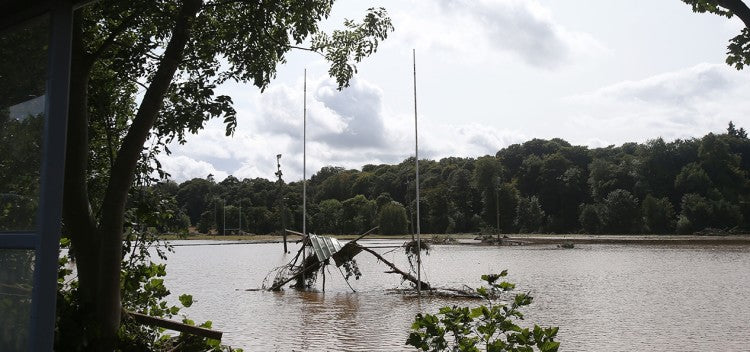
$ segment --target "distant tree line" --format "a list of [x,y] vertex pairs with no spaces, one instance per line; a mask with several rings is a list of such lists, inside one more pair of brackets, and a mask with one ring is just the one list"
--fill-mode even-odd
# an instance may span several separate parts
[[[420,160],[421,195],[420,199],[421,231],[427,233],[453,233],[476,232],[483,228],[497,228],[504,233],[590,233],[594,234],[673,233],[688,234],[708,228],[741,231],[750,229],[750,141],[744,128],[737,129],[730,121],[727,133],[667,142],[660,138],[642,144],[634,143],[590,149],[584,146],[574,146],[562,139],[536,139],[502,149],[493,156],[474,158],[447,157],[438,161]],[[308,180],[307,230],[321,234],[342,234],[361,233],[379,224],[385,234],[407,233],[413,231],[415,219],[415,186],[414,159],[410,158],[398,164],[364,165],[360,171],[327,165]],[[230,228],[249,233],[264,234],[281,230],[282,219],[288,229],[302,229],[302,182],[280,183],[261,178],[239,180],[232,175],[217,183],[211,175],[177,184],[170,181],[157,184],[148,190],[164,199],[174,198],[175,227],[194,225],[203,233]]]

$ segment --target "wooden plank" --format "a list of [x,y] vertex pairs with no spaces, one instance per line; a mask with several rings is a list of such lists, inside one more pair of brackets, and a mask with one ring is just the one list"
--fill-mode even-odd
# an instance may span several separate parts
[[144,325],[149,325],[161,327],[167,329],[181,332],[217,340],[222,340],[223,332],[190,325],[166,319],[151,316],[123,309],[123,313],[133,318],[137,322]]

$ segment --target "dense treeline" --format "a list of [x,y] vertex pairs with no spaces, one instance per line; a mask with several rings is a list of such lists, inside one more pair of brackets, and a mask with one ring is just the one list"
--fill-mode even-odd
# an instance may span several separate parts
[[[420,161],[421,187],[421,232],[432,233],[474,232],[486,227],[499,227],[502,232],[605,233],[691,233],[709,228],[739,231],[750,229],[750,142],[744,129],[737,129],[731,122],[726,134],[707,134],[704,138],[666,142],[660,138],[642,144],[632,143],[593,149],[573,145],[561,139],[537,139],[509,146],[490,156]],[[380,224],[382,233],[402,233],[413,231],[415,203],[414,160],[410,158],[396,165],[364,165],[361,170],[350,170],[339,167],[324,167],[308,180],[308,232],[332,234],[360,233]],[[186,214],[175,225],[191,223],[204,233],[218,229],[241,229],[245,232],[263,234],[279,230],[283,220],[289,229],[301,229],[302,182],[280,183],[261,178],[240,180],[231,176],[217,183],[210,175],[207,179],[194,178],[179,185],[173,182],[160,183],[149,191],[166,196],[174,196],[176,212]]]

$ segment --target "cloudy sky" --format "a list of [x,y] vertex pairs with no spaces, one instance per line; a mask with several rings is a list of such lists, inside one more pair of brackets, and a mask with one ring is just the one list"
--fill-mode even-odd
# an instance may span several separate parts
[[290,53],[287,64],[279,66],[277,78],[263,94],[251,85],[232,84],[221,87],[221,93],[233,96],[240,121],[234,137],[226,137],[220,120],[211,121],[198,135],[188,136],[188,144],[170,146],[174,154],[160,158],[164,167],[177,182],[212,174],[220,180],[229,175],[241,178],[274,178],[276,153],[280,155],[286,182],[302,178],[302,150],[303,70],[307,69],[307,112],[308,116],[307,177],[326,165],[360,168],[366,164],[396,163],[414,154],[412,50],[416,48],[420,157],[435,159],[448,156],[479,156],[494,153],[505,146],[535,138],[563,138],[574,144],[596,147],[649,140],[660,136],[669,140],[724,131],[729,120],[742,127],[750,128],[750,71],[737,71],[724,64],[727,41],[740,32],[742,22],[694,12],[680,0],[432,0],[340,0],[335,4],[331,18],[324,23],[326,30],[337,28],[345,18],[360,19],[368,7],[386,7],[396,28],[377,53],[358,66],[360,71],[349,88],[339,92],[327,73],[327,65],[319,55],[300,51]]

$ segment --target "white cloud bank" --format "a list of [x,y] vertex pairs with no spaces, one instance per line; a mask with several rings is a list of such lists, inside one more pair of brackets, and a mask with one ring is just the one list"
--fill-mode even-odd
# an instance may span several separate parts
[[[302,96],[300,88],[283,85],[275,85],[253,99],[254,109],[249,110],[238,109],[242,115],[235,136],[224,137],[224,128],[219,121],[212,121],[198,135],[188,136],[186,145],[170,145],[173,155],[160,157],[164,169],[178,182],[195,177],[206,177],[210,172],[218,181],[231,174],[239,178],[262,177],[272,179],[276,170],[276,154],[282,154],[281,164],[286,181],[302,179]],[[329,165],[359,168],[366,164],[395,163],[414,155],[413,116],[388,113],[382,102],[382,90],[370,83],[358,78],[352,81],[351,87],[339,92],[331,80],[320,78],[308,82],[307,165],[308,177],[322,167]],[[509,144],[523,141],[526,137],[516,131],[503,131],[473,123],[445,125],[433,125],[427,116],[420,116],[420,157],[435,159],[450,156],[476,156],[490,154]]]
[[646,138],[663,137],[667,139],[696,137],[704,135],[709,131],[722,131],[730,120],[741,126],[747,126],[750,122],[750,82],[745,75],[723,64],[708,64],[704,63],[689,68],[661,74],[639,80],[620,82],[589,93],[567,98],[566,102],[573,108],[572,118],[580,128],[601,131],[600,135],[613,143],[621,143],[625,141],[642,141]]
[[413,2],[411,10],[394,13],[394,24],[398,27],[394,37],[399,37],[407,47],[422,47],[443,52],[458,61],[469,63],[495,63],[499,60],[511,58],[537,68],[554,69],[580,58],[598,54],[606,51],[605,47],[590,34],[571,30],[555,21],[549,10],[537,1],[523,0],[440,0]]

